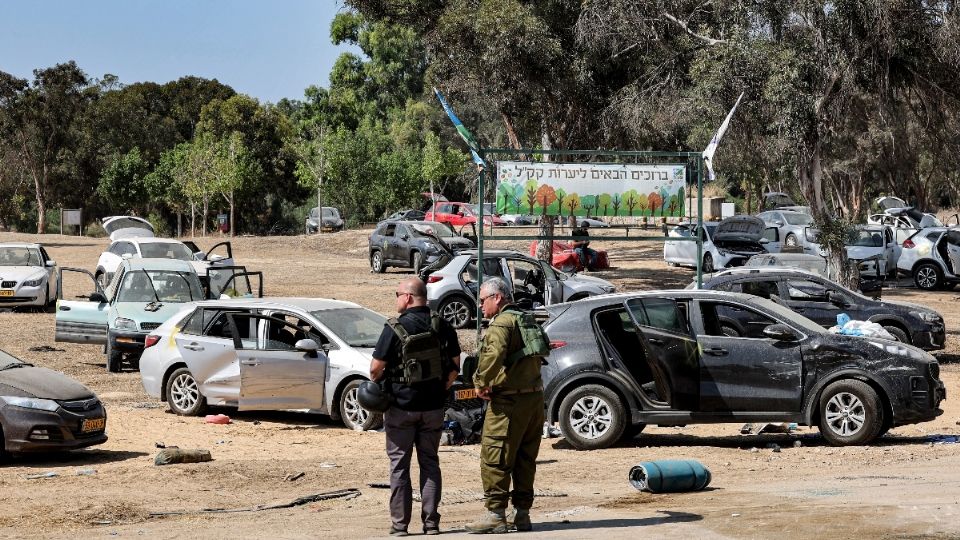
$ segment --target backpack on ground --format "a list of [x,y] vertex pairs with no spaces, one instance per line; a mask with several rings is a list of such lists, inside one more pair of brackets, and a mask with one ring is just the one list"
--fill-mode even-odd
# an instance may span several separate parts
[[522,349],[511,354],[505,361],[505,366],[510,367],[518,360],[528,357],[537,357],[543,362],[550,352],[549,339],[540,325],[536,320],[532,313],[522,311],[514,309],[509,309],[508,312],[514,314],[521,336],[524,345]]
[[429,330],[415,334],[410,334],[402,325],[397,318],[388,319],[387,323],[394,331],[400,340],[401,344],[401,362],[392,372],[391,377],[394,382],[408,385],[428,381],[438,380],[444,377],[444,362],[442,346],[440,339],[440,317],[435,313],[431,312],[431,326]]

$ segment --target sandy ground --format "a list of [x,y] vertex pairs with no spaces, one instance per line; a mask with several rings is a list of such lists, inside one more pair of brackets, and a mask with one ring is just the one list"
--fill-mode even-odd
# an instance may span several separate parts
[[[65,455],[17,458],[0,466],[0,538],[198,537],[357,538],[384,536],[389,526],[386,489],[369,486],[388,481],[383,433],[350,431],[324,417],[293,413],[241,413],[225,409],[234,422],[226,426],[204,424],[202,419],[178,417],[143,393],[137,373],[108,374],[100,347],[54,343],[52,314],[1,312],[0,347],[35,364],[60,370],[90,386],[108,404],[110,441],[99,447]],[[873,446],[841,449],[826,446],[815,430],[803,429],[791,434],[739,435],[739,425],[700,425],[681,428],[649,428],[639,437],[603,451],[573,451],[561,438],[542,441],[537,483],[544,496],[537,499],[533,512],[536,531],[527,536],[558,538],[626,537],[780,538],[939,538],[960,536],[960,445],[937,443],[938,436],[960,435],[960,364],[955,363],[960,356],[960,307],[956,291],[922,293],[905,281],[884,296],[932,305],[947,317],[948,348],[939,355],[949,398],[944,404],[945,414],[933,422],[895,429]],[[354,301],[386,314],[394,307],[393,285],[409,273],[393,269],[384,275],[370,274],[366,260],[367,230],[315,237],[235,238],[233,251],[239,263],[264,271],[267,295],[334,297]],[[691,270],[670,268],[660,259],[661,243],[596,243],[610,251],[613,270],[598,273],[626,291],[687,284],[693,276]],[[444,478],[443,528],[453,534],[481,511],[477,446],[442,447]],[[638,461],[670,458],[700,459],[714,474],[707,491],[676,495],[654,495],[638,492],[627,483],[627,470]],[[48,236],[40,238],[60,265],[92,269],[107,240]],[[302,496],[350,488],[359,489],[359,496],[261,512],[199,513],[200,509],[237,509],[287,502]],[[155,467],[156,443],[211,450],[214,460],[209,463]],[[32,235],[0,234],[0,241],[37,239]],[[465,349],[473,345],[473,332],[460,333]],[[57,472],[54,478],[27,479],[30,474]],[[31,353],[30,348],[46,345],[62,350]],[[151,517],[149,513],[178,511],[188,514]],[[297,481],[285,481],[287,474],[304,472]],[[212,244],[212,239],[197,239],[201,246]]]

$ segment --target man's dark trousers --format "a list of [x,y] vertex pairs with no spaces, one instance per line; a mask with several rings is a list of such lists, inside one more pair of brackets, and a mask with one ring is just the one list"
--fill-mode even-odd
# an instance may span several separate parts
[[440,515],[437,510],[440,500],[442,484],[438,453],[438,449],[443,428],[444,414],[443,409],[424,411],[408,411],[392,407],[384,413],[384,421],[387,453],[391,463],[390,493],[390,509],[393,528],[406,530],[411,519],[412,503],[412,489],[410,477],[410,469],[412,454],[415,446],[420,470],[420,487],[422,502],[422,511],[421,516],[425,528],[435,528],[439,526]]

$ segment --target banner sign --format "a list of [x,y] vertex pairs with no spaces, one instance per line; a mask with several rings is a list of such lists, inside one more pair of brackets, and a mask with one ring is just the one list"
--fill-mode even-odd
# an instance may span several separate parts
[[683,216],[686,188],[686,167],[681,165],[558,163],[540,163],[501,161],[497,163],[497,212],[501,214],[519,214],[561,216]]

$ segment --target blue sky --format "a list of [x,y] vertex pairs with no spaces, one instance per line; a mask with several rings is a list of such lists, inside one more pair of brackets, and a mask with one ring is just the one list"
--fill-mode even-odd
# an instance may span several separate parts
[[279,0],[274,2],[243,0],[1,0],[0,5],[0,70],[32,80],[32,70],[72,60],[92,78],[100,78],[107,73],[117,75],[123,84],[146,81],[163,83],[188,75],[214,79],[263,101],[275,102],[282,98],[301,99],[305,88],[311,84],[328,86],[330,70],[339,54],[349,48],[333,46],[329,36],[330,22],[344,4],[338,0]]

